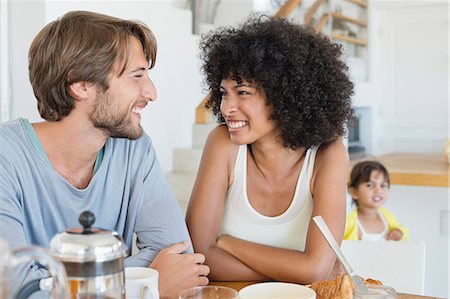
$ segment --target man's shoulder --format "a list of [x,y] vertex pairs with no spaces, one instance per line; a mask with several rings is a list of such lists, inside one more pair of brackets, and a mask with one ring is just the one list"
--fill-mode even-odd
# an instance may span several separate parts
[[6,134],[12,132],[17,132],[18,129],[21,128],[21,119],[16,119],[12,120],[0,123],[0,134]]
[[9,121],[1,123],[0,124],[0,139],[2,142],[2,149],[5,150],[7,145],[16,146],[17,146],[19,140],[24,140],[25,135],[24,132],[21,119],[17,119]]

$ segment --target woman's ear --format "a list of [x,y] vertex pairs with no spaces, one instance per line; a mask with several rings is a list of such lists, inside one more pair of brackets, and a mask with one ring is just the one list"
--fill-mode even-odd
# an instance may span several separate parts
[[80,101],[88,98],[90,88],[94,85],[93,84],[85,81],[80,81],[78,82],[72,83],[69,87],[69,93],[74,100]]

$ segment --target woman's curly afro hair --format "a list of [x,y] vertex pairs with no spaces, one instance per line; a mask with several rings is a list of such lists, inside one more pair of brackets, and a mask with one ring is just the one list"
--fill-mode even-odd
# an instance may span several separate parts
[[212,95],[206,104],[218,118],[219,123],[225,122],[220,110],[221,97],[220,86],[222,80],[231,78],[239,82],[244,80],[254,82],[264,91],[268,105],[272,105],[273,111],[271,118],[278,123],[285,147],[296,149],[300,147],[307,148],[327,142],[344,135],[348,122],[352,115],[351,98],[353,91],[353,85],[348,78],[346,65],[341,61],[341,46],[331,42],[328,38],[310,29],[283,19],[264,16],[251,16],[249,20],[238,28],[220,28],[204,36],[200,44],[202,58],[204,62],[203,69]]

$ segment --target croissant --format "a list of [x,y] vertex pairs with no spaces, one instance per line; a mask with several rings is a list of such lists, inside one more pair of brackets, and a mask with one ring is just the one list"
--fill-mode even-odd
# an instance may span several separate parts
[[316,299],[353,299],[353,284],[351,279],[349,275],[345,274],[337,276],[335,280],[318,281],[311,284],[311,288],[316,292]]
[[[347,274],[337,276],[335,280],[318,281],[311,284],[311,288],[316,292],[316,299],[353,299],[353,292],[355,287],[349,275]],[[369,284],[382,285],[381,281],[370,278],[365,280],[365,284]]]
[[365,280],[365,284],[378,285],[383,285],[383,283],[381,281],[370,278],[368,278]]

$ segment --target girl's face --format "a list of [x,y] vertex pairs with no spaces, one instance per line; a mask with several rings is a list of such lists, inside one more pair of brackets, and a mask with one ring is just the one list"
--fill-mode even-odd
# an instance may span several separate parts
[[360,183],[357,188],[350,187],[349,191],[353,199],[356,200],[359,208],[378,208],[382,206],[386,202],[389,191],[389,185],[383,173],[377,170],[371,171],[369,182]]
[[265,94],[255,83],[246,81],[239,83],[232,79],[223,79],[220,88],[222,96],[220,108],[227,125],[231,141],[236,144],[250,144],[265,139],[273,139],[277,135],[278,129],[276,122],[270,119],[273,110],[272,106],[267,104]]

